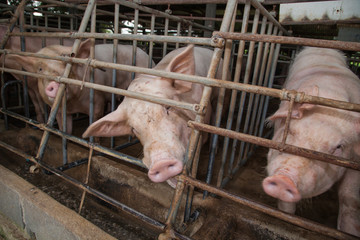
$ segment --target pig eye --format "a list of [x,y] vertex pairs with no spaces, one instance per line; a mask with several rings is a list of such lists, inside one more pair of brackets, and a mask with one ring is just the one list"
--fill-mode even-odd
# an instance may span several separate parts
[[40,72],[42,72],[42,68],[41,67],[37,70]]
[[170,106],[166,106],[165,109],[168,116],[169,114],[169,112]]
[[344,145],[342,144],[338,144],[335,148],[333,152],[333,155],[337,155],[337,156],[341,155],[342,151],[343,151]]

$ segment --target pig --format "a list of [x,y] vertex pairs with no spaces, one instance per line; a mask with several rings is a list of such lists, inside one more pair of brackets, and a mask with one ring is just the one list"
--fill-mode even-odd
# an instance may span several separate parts
[[[71,85],[67,87],[67,133],[72,134],[72,113],[83,113],[89,115],[90,92],[90,88],[82,88],[79,86]],[[27,71],[31,72],[35,72],[47,75],[56,76],[61,76],[65,69],[66,63],[61,61],[44,59],[14,55],[13,58],[20,62]],[[48,80],[44,78],[38,80],[38,86],[39,92],[44,102],[51,106],[57,94],[59,86],[58,82]],[[104,115],[105,105],[111,101],[111,94],[100,91],[94,91],[94,119],[97,120]],[[36,53],[52,56],[70,56],[73,47],[67,47],[59,45],[51,45],[40,50]],[[112,62],[113,50],[113,44],[100,44],[95,46],[95,59],[101,61]],[[94,83],[111,86],[112,78],[112,69],[94,69]],[[132,47],[125,45],[118,45],[117,59],[119,64],[132,65]],[[78,64],[74,64],[70,73],[69,77],[75,79],[82,80],[85,74],[85,81],[89,82],[90,76],[90,72],[85,65]],[[116,88],[126,89],[132,80],[131,73],[124,71],[117,71],[117,81]],[[90,54],[91,43],[90,39],[81,43],[76,57],[81,58],[89,58]],[[149,56],[142,50],[138,47],[136,57],[136,66],[143,67],[148,67]],[[61,111],[58,111],[57,120],[62,130],[62,124]]]
[[[191,130],[187,125],[187,121],[195,119],[195,114],[186,110],[176,108],[125,97],[122,103],[118,106],[117,110],[107,115],[91,125],[88,128],[83,134],[84,138],[91,136],[111,136],[134,135],[138,138],[143,146],[144,156],[142,160],[144,164],[149,169],[148,174],[149,179],[154,182],[162,182],[167,181],[172,187],[177,182],[173,177],[182,172],[185,154],[191,132]],[[143,74],[137,77],[130,85],[128,90],[182,102],[195,103],[199,103],[202,95],[203,85],[179,80],[175,80]],[[203,76],[207,75],[213,52],[212,50],[190,45],[188,47],[180,48],[168,53],[153,69],[171,72]],[[205,124],[209,122],[215,105],[216,94],[212,94],[212,102],[208,106],[204,119]],[[222,62],[221,61],[215,78],[221,79]]]
[[[265,192],[269,195],[278,199],[278,206],[280,210],[294,214],[296,209],[296,203],[305,198],[310,198],[322,194],[338,182],[339,211],[337,225],[340,230],[360,237],[360,172],[352,169],[339,166],[278,151],[274,149],[270,149],[267,156],[268,163],[266,168],[268,175],[263,181],[262,185]],[[317,151],[348,159],[355,159],[359,162],[360,130],[360,113],[343,110],[317,105],[305,103],[295,103],[293,109],[286,143],[292,145]],[[332,49],[306,47],[298,54],[291,67],[284,88],[291,89],[311,95],[360,104],[360,81],[356,75],[351,72],[342,53]],[[281,142],[285,126],[285,121],[289,105],[289,101],[282,101],[278,109],[269,119],[274,125],[274,141]]]
[[[38,122],[43,123],[44,121],[44,102],[41,97],[39,93],[37,80],[31,77],[27,77],[28,86],[28,90],[29,96],[35,108],[36,118]],[[59,43],[59,39],[51,38],[30,37],[26,37],[25,42],[26,52],[36,52],[40,50],[43,46],[43,40],[45,45],[51,45]],[[10,56],[12,55],[1,55],[0,60],[0,66],[3,66],[4,61],[4,67],[18,70],[22,70],[22,64],[15,59]],[[4,48],[10,50],[17,51],[21,51],[20,37],[15,37],[13,36],[8,39]],[[0,24],[0,40],[3,39],[8,28],[8,24]],[[72,46],[74,40],[70,39],[64,39],[63,42],[64,46]],[[23,80],[23,75],[12,74],[15,79],[19,80]],[[13,32],[20,32],[19,27],[14,27]]]

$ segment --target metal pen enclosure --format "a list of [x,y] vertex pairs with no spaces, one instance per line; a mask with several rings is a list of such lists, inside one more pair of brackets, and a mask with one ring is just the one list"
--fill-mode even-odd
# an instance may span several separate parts
[[[222,190],[251,157],[259,145],[359,170],[360,166],[357,162],[289,145],[284,142],[274,142],[267,139],[271,132],[263,128],[267,117],[270,98],[290,101],[290,107],[295,102],[313,103],[353,111],[360,112],[360,105],[316,97],[297,92],[274,88],[275,73],[281,49],[281,44],[325,47],[353,51],[360,51],[360,43],[311,39],[295,38],[275,20],[273,13],[269,13],[257,0],[235,1],[228,1],[218,30],[170,14],[170,4],[165,12],[159,11],[134,2],[115,0],[105,2],[90,0],[86,5],[75,5],[57,1],[47,0],[42,2],[72,9],[68,14],[56,14],[36,9],[36,13],[43,13],[45,21],[31,13],[35,9],[26,9],[24,0],[17,8],[10,25],[15,24],[19,17],[20,32],[7,33],[1,43],[1,49],[5,46],[8,36],[32,37],[70,39],[74,40],[72,51],[75,56],[82,39],[89,38],[95,43],[101,39],[105,42],[113,43],[113,63],[98,61],[92,56],[88,59],[84,59],[66,56],[47,56],[25,51],[25,41],[20,51],[12,50],[0,50],[1,55],[14,54],[62,61],[66,63],[65,71],[62,76],[49,76],[2,67],[2,71],[34,78],[44,78],[59,82],[60,86],[45,125],[30,118],[26,79],[24,81],[24,96],[25,116],[20,116],[6,107],[6,100],[2,93],[2,113],[6,124],[8,116],[19,119],[44,131],[36,156],[31,156],[3,142],[0,145],[34,163],[33,171],[42,168],[72,183],[83,191],[82,199],[79,205],[81,210],[86,194],[91,194],[133,215],[162,232],[161,237],[185,239],[191,238],[179,230],[177,221],[187,223],[193,213],[192,204],[194,192],[199,191],[206,197],[210,193],[231,200],[293,224],[324,235],[340,239],[351,238],[348,234],[278,211],[266,206]],[[128,155],[116,150],[114,137],[108,147],[95,144],[93,137],[88,141],[66,133],[66,116],[61,132],[53,127],[56,115],[60,108],[66,114],[66,85],[74,85],[92,89],[90,96],[90,111],[89,124],[93,122],[93,91],[104,91],[112,93],[111,112],[117,107],[116,95],[120,95],[191,111],[196,114],[196,118],[188,123],[192,131],[185,161],[186,165],[182,174],[176,177],[178,181],[167,217],[162,223],[102,193],[88,185],[92,157],[95,151],[145,169],[145,166],[138,157]],[[144,73],[157,76],[182,80],[205,85],[201,101],[196,105],[137,93],[115,88],[116,78],[116,70]],[[152,69],[151,58],[157,62],[171,50],[189,44],[200,45],[215,49],[207,77],[192,76],[160,71]],[[113,68],[112,86],[104,86],[93,83],[93,79],[88,82],[70,78],[72,64],[82,64],[89,67],[89,72],[93,68]],[[117,45],[124,42],[129,43],[133,46],[133,56],[136,56],[136,47],[144,48],[149,55],[148,68],[135,67],[136,59],[132,58],[133,66],[117,64],[116,53]],[[63,138],[63,162],[57,166],[50,166],[43,157],[51,133]],[[212,133],[206,178],[198,179],[199,160],[202,149],[202,132]],[[210,100],[211,91],[216,87],[220,90],[216,113],[216,119],[213,125],[204,124],[204,112]],[[69,141],[89,148],[88,159],[68,163],[67,145]],[[88,164],[85,182],[80,182],[61,171],[66,166]],[[222,79],[214,79],[220,59],[223,58],[224,64]],[[214,168],[216,152],[221,150],[220,167]],[[119,13],[122,8],[133,11],[133,15]],[[205,31],[213,32],[212,37],[199,37]],[[237,33],[235,25],[241,16],[241,28]],[[104,15],[114,20],[97,20]],[[230,97],[228,106],[223,100]],[[66,31],[62,28],[65,24],[69,27]],[[45,32],[33,32],[33,30],[45,30]],[[3,82],[2,92],[7,88]],[[53,27],[54,23],[58,22],[58,28]],[[130,144],[136,144],[132,138]]]

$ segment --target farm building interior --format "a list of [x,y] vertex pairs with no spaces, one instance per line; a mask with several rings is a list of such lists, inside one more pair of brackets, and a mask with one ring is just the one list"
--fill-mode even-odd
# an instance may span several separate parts
[[[349,171],[355,179],[360,179],[359,149],[354,148],[355,153],[346,158],[331,153],[289,144],[287,138],[288,130],[293,121],[291,114],[296,104],[315,104],[357,115],[360,111],[360,101],[332,99],[283,88],[291,64],[304,46],[337,49],[343,52],[349,69],[359,78],[360,34],[360,0],[325,1],[287,0],[103,0],[44,0],[38,1],[0,0],[1,107],[0,112],[0,237],[8,235],[21,235],[20,239],[355,239],[360,236],[360,214],[345,224],[354,226],[354,232],[347,227],[338,229],[339,213],[343,203],[338,192]],[[269,149],[311,159],[316,162],[340,166],[343,175],[324,192],[299,200],[294,214],[278,209],[278,201],[263,190],[263,182],[267,175],[267,156]],[[162,160],[169,154],[180,152],[180,158],[166,167],[182,166],[176,174],[157,179],[163,170],[153,170],[159,162],[146,163],[159,148],[164,152],[155,155]],[[288,102],[283,141],[271,140],[274,134],[273,128],[267,119],[278,109],[280,102]],[[170,116],[178,122],[165,123],[147,115],[152,109],[141,106],[160,106],[166,119]],[[111,129],[106,120],[97,122],[118,111],[127,118]],[[187,47],[180,56],[164,67],[164,56],[181,47]],[[355,187],[354,212],[360,213],[360,181]],[[141,126],[121,130],[119,125],[144,121]],[[198,47],[212,55],[193,58],[192,54],[201,53]],[[172,132],[180,132],[182,140],[173,143]],[[358,121],[352,132],[360,129]],[[199,75],[199,67],[207,65]],[[137,79],[147,79],[145,83]]]

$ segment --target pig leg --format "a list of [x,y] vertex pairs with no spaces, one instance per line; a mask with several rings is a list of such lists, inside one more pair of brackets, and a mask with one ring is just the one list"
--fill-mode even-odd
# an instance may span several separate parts
[[360,172],[352,169],[347,169],[343,179],[339,188],[339,211],[338,222],[337,226],[339,230],[350,233],[356,236],[360,237]]
[[[66,128],[67,126],[66,132],[67,134],[71,134],[72,132],[72,116],[71,114],[67,114],[66,117],[66,124],[67,122]],[[56,117],[59,127],[60,130],[63,131],[63,126],[62,115],[62,111],[63,110],[59,109],[57,114]]]

